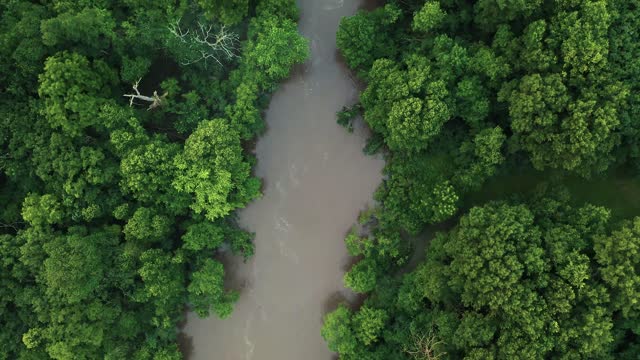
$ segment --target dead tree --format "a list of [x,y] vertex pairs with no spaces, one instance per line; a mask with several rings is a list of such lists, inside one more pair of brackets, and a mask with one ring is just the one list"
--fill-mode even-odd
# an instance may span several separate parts
[[431,331],[429,331],[428,335],[412,335],[412,347],[405,346],[402,350],[416,360],[438,360],[447,353],[444,352],[439,352],[436,348],[443,343],[443,341],[439,341]]
[[198,22],[198,29],[184,30],[180,27],[180,18],[168,27],[169,31],[181,42],[186,45],[195,55],[188,59],[182,61],[182,65],[189,65],[204,60],[205,62],[211,59],[221,65],[223,57],[229,60],[238,57],[239,49],[239,35],[229,30],[224,25],[215,30],[213,25],[206,25]]
[[149,102],[151,103],[147,109],[147,110],[151,110],[157,107],[162,106],[163,102],[168,94],[166,91],[162,96],[158,95],[157,91],[154,91],[153,95],[149,96],[141,95],[138,89],[138,85],[141,78],[133,85],[133,89],[137,94],[125,94],[122,96],[130,98],[130,106],[133,106],[135,99],[138,99]]

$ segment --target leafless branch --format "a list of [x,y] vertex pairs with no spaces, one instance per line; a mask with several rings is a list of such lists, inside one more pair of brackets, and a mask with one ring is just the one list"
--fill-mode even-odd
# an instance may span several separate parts
[[141,79],[140,79],[133,85],[133,89],[136,94],[124,94],[123,97],[129,97],[130,101],[130,106],[134,106],[134,100],[137,99],[143,100],[151,103],[147,109],[147,110],[151,110],[162,105],[163,102],[168,94],[166,91],[161,97],[158,94],[156,90],[151,97],[143,95],[139,92],[138,87],[139,83]]
[[199,54],[189,59],[182,61],[182,65],[189,65],[203,60],[205,61],[212,60],[221,65],[223,57],[229,60],[238,57],[239,50],[239,38],[238,34],[229,30],[223,25],[216,30],[213,25],[208,25],[198,22],[198,29],[185,30],[180,27],[181,18],[172,23],[168,26],[169,32],[175,36],[179,41],[185,44],[195,53]]
[[438,360],[447,353],[445,352],[436,351],[436,347],[445,342],[438,340],[431,330],[427,335],[412,335],[412,345],[403,347],[403,351],[411,356],[414,360]]
[[0,228],[10,228],[16,231],[17,231],[20,229],[17,227],[21,225],[27,223],[23,221],[19,221],[9,224],[0,222]]
[[186,43],[187,39],[184,38],[189,34],[189,30],[183,31],[180,26],[180,20],[182,19],[179,19],[173,23],[170,24],[168,28],[171,34],[178,38],[181,42]]

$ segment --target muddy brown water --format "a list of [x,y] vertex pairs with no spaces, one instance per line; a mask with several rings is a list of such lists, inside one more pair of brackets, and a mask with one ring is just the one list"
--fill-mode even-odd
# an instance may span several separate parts
[[274,95],[266,114],[268,130],[256,143],[257,166],[255,173],[265,181],[264,196],[240,212],[240,221],[243,227],[255,233],[256,255],[244,264],[240,258],[225,258],[229,287],[241,290],[241,296],[232,315],[224,321],[212,316],[204,320],[189,313],[184,330],[187,357],[191,360],[327,360],[335,358],[320,335],[323,316],[341,301],[354,299],[354,294],[343,288],[342,277],[350,262],[342,239],[361,210],[370,203],[372,194],[381,180],[382,159],[365,156],[362,151],[367,135],[362,122],[357,122],[354,133],[350,134],[336,124],[335,112],[357,100],[358,86],[336,55],[335,34],[341,18],[355,13],[365,2],[356,0],[303,0],[299,2],[301,13],[299,29],[309,40],[312,55]]

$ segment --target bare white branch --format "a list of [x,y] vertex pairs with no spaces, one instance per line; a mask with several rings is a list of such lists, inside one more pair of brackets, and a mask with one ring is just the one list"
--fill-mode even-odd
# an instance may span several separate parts
[[172,34],[182,42],[185,43],[187,42],[187,39],[185,39],[189,33],[189,30],[183,31],[180,26],[180,23],[181,19],[179,19],[172,23],[168,26],[169,31]]
[[189,65],[204,60],[205,62],[211,60],[222,66],[222,59],[230,60],[237,57],[240,51],[239,44],[239,35],[229,30],[223,25],[216,30],[213,25],[208,25],[198,22],[198,29],[184,30],[180,27],[180,18],[168,27],[169,32],[181,42],[187,44],[194,54],[191,58],[182,61],[182,65]]
[[137,79],[139,80],[132,86],[136,94],[124,94],[123,97],[129,97],[130,101],[130,106],[134,106],[134,100],[137,99],[143,100],[151,103],[147,109],[147,110],[151,110],[162,105],[163,102],[168,94],[166,91],[162,96],[158,95],[157,91],[154,91],[153,96],[146,96],[141,94],[138,89],[138,86],[141,79]]
[[411,339],[412,343],[412,347],[405,346],[402,350],[416,360],[438,360],[447,353],[445,352],[438,352],[435,348],[444,343],[444,342],[438,340],[431,330],[427,335],[412,335]]

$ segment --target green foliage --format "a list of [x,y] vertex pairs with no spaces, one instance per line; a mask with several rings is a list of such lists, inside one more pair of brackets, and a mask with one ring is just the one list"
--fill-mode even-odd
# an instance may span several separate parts
[[158,242],[167,238],[171,231],[172,224],[172,220],[165,216],[158,213],[152,209],[143,207],[141,207],[136,210],[128,221],[123,230],[123,232],[127,241],[151,242]]
[[540,240],[540,233],[532,229],[533,215],[524,207],[511,207],[503,205],[498,207],[474,208],[460,222],[459,229],[446,246],[447,253],[456,255],[450,264],[448,270],[451,274],[450,286],[460,292],[462,304],[477,310],[486,307],[492,310],[505,307],[506,301],[514,296],[511,292],[516,291],[519,280],[525,276],[536,276],[548,266],[541,258],[542,250]]
[[261,16],[266,16],[273,15],[285,18],[288,18],[295,21],[298,20],[299,10],[297,6],[295,0],[270,0],[266,1],[260,1],[256,7],[256,12]]
[[95,57],[99,51],[106,51],[115,39],[114,29],[116,24],[110,11],[104,9],[90,8],[88,7],[78,12],[68,12],[62,13],[56,17],[43,21],[41,25],[42,39],[44,45],[60,49],[67,49],[71,47],[77,47],[82,49],[82,51]]
[[368,69],[376,58],[391,56],[395,51],[390,37],[386,30],[399,19],[400,13],[397,7],[389,4],[372,12],[359,11],[355,16],[342,18],[336,40],[338,46],[350,67]]
[[[223,264],[212,260],[215,253],[227,251],[249,257],[254,253],[253,236],[237,227],[232,213],[259,195],[260,181],[250,175],[254,158],[243,147],[259,133],[265,100],[294,64],[307,58],[307,42],[296,32],[296,3],[289,0],[235,1],[48,1],[40,4],[19,0],[0,3],[0,148],[0,195],[3,205],[0,217],[0,359],[180,359],[176,329],[188,307],[203,317],[212,311],[221,318],[229,315],[239,294],[225,290]],[[233,56],[212,68],[204,62],[184,63],[186,46],[174,28],[178,24],[186,29],[199,29],[198,24],[209,25],[214,33],[222,28],[235,39]],[[125,94],[137,95],[131,104]],[[155,96],[157,104],[146,112]]]
[[58,55],[48,58],[45,64],[44,72],[40,77],[39,95],[45,100],[44,114],[54,128],[61,128],[64,132],[74,136],[80,135],[84,128],[94,125],[98,116],[97,112],[101,104],[105,101],[99,95],[109,95],[104,90],[105,81],[113,80],[114,75],[106,65],[98,60],[94,64],[90,64],[87,58],[76,53],[63,52]]
[[204,317],[209,316],[209,307],[214,304],[213,309],[218,316],[222,318],[228,317],[231,313],[233,308],[233,303],[238,299],[238,294],[233,292],[225,293],[223,281],[224,275],[224,270],[222,264],[212,259],[204,259],[200,267],[192,273],[192,278],[190,284],[187,289],[188,293],[188,301],[193,306],[194,310],[199,316]]
[[418,12],[414,14],[413,18],[412,29],[415,31],[428,32],[434,29],[440,25],[446,16],[446,14],[441,8],[439,2],[435,1],[429,1],[424,3],[422,7]]
[[195,223],[189,226],[186,233],[182,236],[183,248],[193,251],[199,251],[205,249],[216,249],[224,242],[224,233],[222,228],[216,224],[204,221],[206,222]]
[[[584,98],[572,102],[569,93],[570,89],[566,88],[559,74],[553,74],[543,78],[537,74],[528,76],[524,76],[519,82],[517,89],[512,91],[511,96],[500,98],[510,103],[509,112],[512,119],[511,126],[523,148],[529,152],[533,165],[540,169],[547,167],[560,167],[564,169],[588,172],[588,168],[580,170],[584,166],[596,166],[595,170],[605,170],[610,160],[606,155],[602,160],[603,154],[609,154],[618,140],[616,133],[619,123],[616,110],[623,102],[628,91],[618,83],[606,87],[606,95],[609,99],[599,99],[596,93],[587,93]],[[563,114],[570,114],[563,118]]]
[[86,229],[80,228],[69,228],[70,234],[66,236],[57,237],[43,246],[48,258],[44,262],[43,280],[46,284],[46,291],[48,295],[71,304],[79,302],[90,297],[92,293],[98,288],[105,277],[105,273],[109,270],[109,263],[104,263],[110,260],[108,245],[113,246],[119,239],[113,235],[118,233],[120,229],[116,228],[104,229],[108,231],[89,236],[85,235]]
[[358,293],[365,293],[373,290],[375,286],[377,273],[376,264],[371,261],[360,261],[347,272],[344,277],[344,283],[345,287],[349,288]]
[[[608,232],[609,211],[604,208],[588,205],[576,209],[568,204],[568,197],[560,193],[551,197],[541,197],[531,200],[529,204],[496,202],[471,209],[450,232],[437,235],[426,250],[426,259],[416,269],[400,278],[384,279],[398,285],[381,284],[360,310],[353,313],[340,309],[326,317],[324,331],[328,334],[342,333],[350,345],[341,347],[344,354],[385,353],[404,348],[406,358],[417,354],[437,351],[455,358],[493,356],[497,358],[554,358],[569,354],[581,358],[609,358],[617,349],[629,346],[631,331],[627,324],[634,319],[637,309],[634,299],[638,293],[632,241],[637,237],[634,228],[640,222],[624,223],[619,231]],[[332,349],[339,351],[340,337],[324,336]],[[394,291],[392,286],[399,286],[399,291]],[[628,322],[619,321],[620,316]]]
[[148,302],[154,304],[154,313],[150,321],[159,329],[170,330],[174,325],[173,318],[174,320],[180,310],[179,305],[184,302],[184,272],[180,270],[184,266],[181,257],[174,257],[169,253],[160,249],[150,249],[141,253],[139,260],[141,265],[137,272],[143,281],[143,286],[138,288],[134,294],[133,299],[138,302]]
[[487,128],[476,134],[472,141],[465,142],[460,147],[460,155],[459,162],[461,167],[466,170],[458,173],[454,176],[454,180],[463,190],[478,190],[481,184],[480,179],[488,179],[496,173],[496,168],[504,162],[505,158],[502,152],[502,148],[506,138],[500,126],[494,128]]
[[0,58],[0,81],[9,94],[20,96],[33,92],[33,88],[37,86],[37,76],[41,71],[42,62],[46,54],[46,49],[42,41],[42,35],[40,31],[40,22],[47,17],[48,13],[44,6],[25,1],[4,2],[0,7],[1,11],[0,16]]
[[198,4],[204,11],[206,16],[210,18],[215,18],[224,24],[231,25],[239,22],[243,20],[247,14],[248,10],[249,0],[198,0]]
[[[635,95],[630,91],[638,79],[638,72],[621,64],[620,59],[635,63],[621,48],[629,47],[635,51],[635,39],[623,34],[636,17],[623,14],[638,8],[610,0],[563,2],[545,8],[540,1],[514,2],[479,1],[472,5],[463,2],[435,1],[395,2],[369,12],[362,11],[342,20],[337,36],[337,45],[349,64],[368,85],[360,97],[363,117],[374,133],[365,150],[370,154],[384,147],[389,153],[385,171],[388,175],[378,193],[384,225],[416,233],[426,224],[445,220],[455,214],[458,202],[511,162],[530,164],[538,170],[561,170],[588,177],[602,172],[625,159],[614,160],[616,154],[636,158],[637,150],[633,136],[638,133],[630,114],[636,114]],[[344,112],[339,118],[347,121]]]
[[177,192],[171,184],[177,171],[172,161],[166,161],[175,157],[180,151],[179,146],[165,142],[158,138],[150,141],[143,145],[132,147],[128,153],[122,158],[120,165],[120,171],[122,178],[120,185],[123,190],[137,200],[143,203],[161,206],[175,213],[181,213],[188,204],[188,198]]
[[639,259],[638,254],[640,243],[640,217],[621,225],[620,229],[614,231],[608,236],[598,236],[594,240],[595,257],[599,264],[602,278],[612,292],[611,300],[614,309],[620,311],[624,318],[637,318],[640,305],[639,301],[640,293]]
[[361,112],[361,104],[356,104],[351,107],[343,107],[343,109],[337,113],[337,123],[342,126],[346,128],[349,132],[353,132],[353,121]]
[[258,28],[265,29],[258,34],[253,46],[249,48],[247,56],[249,61],[254,61],[259,71],[263,71],[267,76],[270,82],[280,81],[288,76],[293,65],[301,63],[308,57],[309,53],[307,40],[299,36],[296,23],[288,19],[280,19],[274,16],[270,16],[263,19],[259,18],[260,22],[256,21]]
[[344,239],[346,247],[348,251],[350,256],[358,256],[364,254],[366,245],[366,240],[358,235],[357,231],[354,226]]
[[368,308],[369,307],[364,306],[353,316],[353,323],[357,338],[365,345],[369,345],[375,342],[384,326],[387,316],[384,310]]
[[350,355],[354,352],[357,345],[357,339],[352,327],[352,312],[342,304],[336,310],[326,316],[321,333],[322,337],[327,341],[330,350],[346,355]]
[[53,195],[49,194],[41,196],[31,194],[24,199],[22,214],[23,219],[32,225],[37,226],[55,224],[61,222],[64,215],[60,208],[60,203]]
[[[385,177],[375,196],[377,206],[364,222],[370,235],[365,238],[352,230],[344,240],[350,255],[362,257],[345,276],[345,285],[359,292],[370,293],[359,311],[340,309],[326,317],[324,330],[326,337],[329,347],[346,359],[636,359],[638,352],[638,314],[637,243],[640,221],[636,218],[614,226],[609,208],[586,205],[580,207],[562,191],[530,192],[528,175],[561,183],[578,182],[581,191],[596,194],[593,199],[622,194],[617,178],[604,180],[639,164],[638,87],[640,83],[638,33],[640,2],[607,0],[572,1],[473,1],[424,0],[393,2],[377,9],[342,19],[336,41],[347,63],[367,85],[360,98],[362,116],[373,132],[365,152],[385,151]],[[484,182],[497,175],[508,176],[517,192],[509,199],[471,208],[478,198],[491,200],[493,192],[481,193]],[[426,259],[410,252],[427,240]],[[591,176],[612,189],[608,190],[584,183]],[[349,125],[348,113],[342,112],[338,120]],[[454,222],[450,221],[461,208],[466,214]],[[433,229],[450,229],[432,237]],[[612,211],[619,208],[610,200]]]
[[133,83],[139,79],[143,78],[148,72],[151,62],[149,59],[142,57],[128,58],[130,57],[123,57],[122,62],[123,60],[122,68],[120,76],[123,81]]
[[245,206],[248,202],[259,195],[260,181],[250,175],[250,164],[243,159],[239,136],[234,130],[227,125],[223,119],[218,119],[209,121],[202,121],[198,127],[185,142],[184,152],[177,155],[174,161],[177,173],[173,185],[179,191],[191,194],[195,197],[190,207],[198,214],[204,212],[207,219],[212,220],[228,214],[237,208]]

